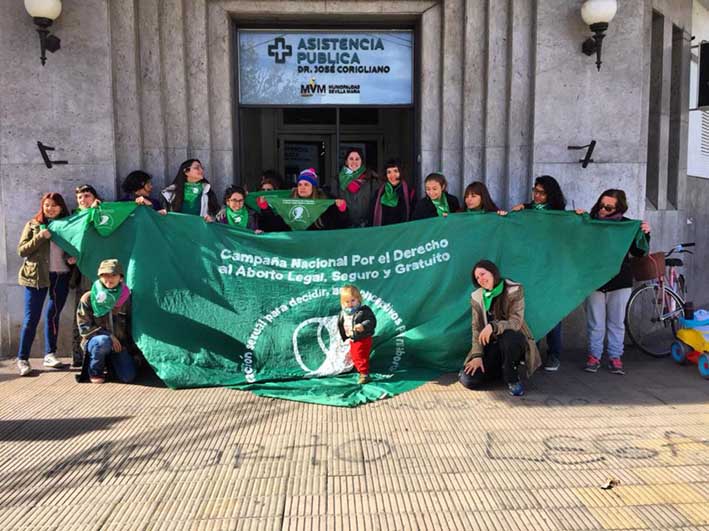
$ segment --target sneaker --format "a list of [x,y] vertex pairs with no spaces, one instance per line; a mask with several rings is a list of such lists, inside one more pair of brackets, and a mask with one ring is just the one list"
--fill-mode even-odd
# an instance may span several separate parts
[[61,368],[65,365],[61,361],[57,359],[54,353],[49,353],[44,356],[44,360],[43,365],[49,368]]
[[508,388],[510,395],[515,396],[520,396],[524,395],[524,387],[522,383],[523,382],[518,382],[514,383],[508,383]]
[[613,358],[609,360],[608,367],[611,373],[620,375],[624,375],[625,373],[622,361],[620,358]]
[[103,376],[90,376],[90,382],[93,384],[101,384],[105,383],[105,377]]
[[368,383],[370,380],[369,375],[365,374],[361,374],[359,375],[358,384],[360,384],[360,385]]
[[32,370],[30,364],[28,360],[18,359],[17,361],[17,365],[18,371],[20,376],[26,376],[32,372]]
[[592,355],[589,355],[585,364],[584,371],[592,373],[596,373],[600,366],[600,359]]
[[559,370],[560,366],[560,360],[558,356],[550,355],[547,360],[547,362],[544,367],[544,370],[550,372],[555,372]]

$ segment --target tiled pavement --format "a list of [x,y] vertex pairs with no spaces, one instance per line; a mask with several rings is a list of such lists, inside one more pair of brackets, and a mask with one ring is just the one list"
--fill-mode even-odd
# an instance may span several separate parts
[[[581,353],[574,354],[556,374],[537,373],[526,398],[511,398],[502,387],[483,392],[466,392],[450,374],[398,397],[351,410],[268,399],[225,388],[171,391],[150,379],[139,385],[77,385],[71,373],[42,371],[32,378],[16,378],[12,360],[0,361],[0,529],[85,530],[234,530],[410,530],[457,529],[464,530],[709,529],[709,382],[701,379],[695,367],[676,367],[670,359],[654,360],[632,352],[626,359],[627,376],[581,372]],[[611,491],[599,488],[609,477],[621,480]]]

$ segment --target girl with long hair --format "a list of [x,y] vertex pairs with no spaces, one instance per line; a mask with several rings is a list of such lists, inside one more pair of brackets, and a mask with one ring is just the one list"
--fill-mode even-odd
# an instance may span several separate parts
[[204,169],[199,159],[188,159],[181,164],[171,185],[164,189],[161,194],[162,207],[169,212],[178,212],[188,214],[198,215],[209,222],[214,221],[214,217],[220,209],[219,203],[210,183],[204,177]]
[[76,259],[69,256],[51,240],[52,235],[47,227],[51,221],[68,216],[69,212],[63,197],[58,192],[43,194],[37,214],[25,224],[18,246],[18,253],[24,260],[18,275],[18,284],[24,287],[24,317],[21,329],[17,360],[19,375],[25,376],[31,373],[29,358],[37,327],[41,317],[45,299],[49,296],[49,302],[44,313],[45,333],[45,342],[44,367],[60,369],[65,366],[56,356],[60,316],[68,295],[71,267],[76,263]]

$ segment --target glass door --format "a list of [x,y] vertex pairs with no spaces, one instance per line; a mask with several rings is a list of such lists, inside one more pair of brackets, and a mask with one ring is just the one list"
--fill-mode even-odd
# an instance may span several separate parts
[[321,181],[325,178],[329,175],[331,135],[279,135],[278,145],[281,164],[280,170],[284,178],[284,185],[289,186],[294,186],[298,175],[303,169],[314,168]]

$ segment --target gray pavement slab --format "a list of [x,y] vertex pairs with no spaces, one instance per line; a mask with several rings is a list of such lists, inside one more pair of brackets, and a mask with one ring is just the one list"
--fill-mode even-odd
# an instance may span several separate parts
[[[0,529],[53,530],[429,530],[433,529],[482,530],[709,529],[709,381],[702,380],[695,366],[677,366],[669,359],[656,360],[631,351],[626,356],[626,376],[582,372],[582,353],[568,353],[559,372],[534,374],[525,397],[511,398],[502,385],[474,393],[457,384],[455,374],[446,374],[414,391],[352,410],[257,397],[250,393],[219,388],[172,391],[148,376],[135,384],[76,384],[72,372],[38,369],[32,377],[17,377],[13,360],[0,361]],[[611,477],[621,482],[609,491],[599,487]]]

